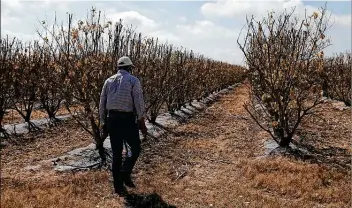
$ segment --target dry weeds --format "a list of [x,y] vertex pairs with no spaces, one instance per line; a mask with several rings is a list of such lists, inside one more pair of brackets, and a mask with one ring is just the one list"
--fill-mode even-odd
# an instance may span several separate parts
[[[143,145],[143,152],[135,170],[134,178],[138,188],[130,191],[137,195],[157,193],[165,202],[180,207],[310,207],[351,207],[351,183],[349,169],[334,168],[325,163],[316,163],[312,161],[299,161],[278,156],[274,158],[260,157],[264,151],[263,143],[269,136],[259,129],[243,109],[242,105],[248,98],[247,90],[241,86],[232,93],[225,95],[216,103],[184,124],[172,130],[173,132],[158,142],[150,141]],[[53,172],[49,163],[44,169],[37,171],[27,171],[19,168],[43,158],[48,158],[62,152],[81,145],[79,137],[86,141],[90,141],[89,137],[83,131],[68,130],[66,137],[64,133],[53,130],[52,135],[44,138],[39,138],[23,147],[18,149],[10,145],[3,150],[1,201],[2,207],[124,207],[124,199],[111,195],[112,190],[110,173],[104,170],[73,173],[57,173]],[[335,119],[336,128],[324,122],[316,123],[309,129],[309,119],[302,128],[308,130],[316,129],[315,133],[321,132],[318,140],[309,140],[310,144],[319,147],[320,140],[324,140],[324,145],[342,148],[349,142],[349,111],[339,111],[326,104],[322,116],[331,119]],[[33,144],[41,145],[41,152]],[[66,143],[61,141],[69,138]],[[338,129],[339,133],[334,132]]]

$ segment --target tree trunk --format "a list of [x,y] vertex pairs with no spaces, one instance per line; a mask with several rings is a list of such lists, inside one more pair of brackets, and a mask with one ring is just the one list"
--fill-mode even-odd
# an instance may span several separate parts
[[96,145],[96,149],[98,150],[99,155],[101,159],[101,164],[105,164],[106,162],[105,148],[104,148],[103,144],[104,142],[102,140],[98,141],[100,140],[95,140],[97,141]]
[[59,121],[56,117],[56,115],[55,110],[50,109],[49,107],[45,107],[45,109],[49,117],[50,121],[57,122],[55,121]]
[[328,91],[329,86],[327,82],[324,81],[322,85],[323,96],[329,98],[330,97]]
[[279,146],[284,147],[288,147],[291,142],[292,138],[291,136],[285,136],[284,134],[284,130],[281,128],[276,128],[274,131],[274,133],[280,141],[279,144]]
[[0,112],[0,128],[2,128],[2,122],[5,112],[5,111],[1,109]]
[[25,122],[30,123],[31,112],[27,111],[26,110],[26,114],[24,120],[25,118]]
[[0,110],[0,134],[3,134],[4,138],[8,138],[9,135],[8,134],[4,128],[3,129],[2,122],[5,112],[4,110]]
[[156,120],[157,116],[153,115],[151,115],[151,117],[150,121],[152,124],[156,124]]
[[173,110],[171,106],[172,105],[167,105],[168,112],[172,112]]
[[91,124],[94,136],[93,134],[93,136],[96,143],[96,148],[98,151],[99,156],[101,160],[101,163],[102,165],[106,163],[106,158],[105,149],[103,145],[104,143],[105,138],[102,137],[100,133],[100,130],[98,126],[94,121],[94,118],[91,118]]
[[104,141],[105,139],[101,137],[99,129],[98,131],[94,131],[93,129],[93,132],[95,132],[94,139],[96,143],[96,148],[98,151],[99,156],[101,160],[101,163],[102,165],[106,163],[106,157],[105,150],[104,145],[103,147]]
[[28,128],[29,132],[32,132],[36,130],[34,129],[37,129],[36,125],[30,121],[32,111],[29,109],[27,109],[26,112],[26,114],[24,118],[25,122],[28,124]]
[[281,147],[289,147],[290,144],[292,140],[292,137],[285,137],[281,138],[279,145]]

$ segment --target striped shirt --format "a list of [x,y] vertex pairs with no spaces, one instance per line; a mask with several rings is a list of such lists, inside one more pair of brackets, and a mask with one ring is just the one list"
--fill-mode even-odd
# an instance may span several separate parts
[[128,72],[124,70],[119,70],[116,74],[108,78],[105,82],[101,92],[99,110],[100,117],[101,121],[105,121],[105,115],[107,111],[112,109],[121,111],[126,112],[135,112],[139,120],[143,117],[146,117],[145,106],[143,95],[143,93],[139,79]]

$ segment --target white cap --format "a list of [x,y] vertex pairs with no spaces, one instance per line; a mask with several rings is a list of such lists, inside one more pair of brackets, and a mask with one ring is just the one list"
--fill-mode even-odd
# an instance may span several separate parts
[[118,68],[120,66],[134,66],[130,58],[126,56],[124,56],[120,58],[119,59],[117,63]]

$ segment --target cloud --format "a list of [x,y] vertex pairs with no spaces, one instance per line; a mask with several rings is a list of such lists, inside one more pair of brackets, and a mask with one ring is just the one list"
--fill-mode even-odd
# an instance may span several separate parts
[[126,25],[132,25],[133,27],[137,27],[136,30],[143,33],[149,33],[154,31],[158,29],[159,25],[153,20],[135,11],[124,11],[126,12],[121,12],[109,14],[107,14],[107,19],[109,19],[115,22],[119,21],[121,19],[123,20],[123,24]]
[[[158,38],[160,42],[167,42],[177,47],[182,46],[211,58],[238,64],[243,64],[243,55],[236,42],[240,31],[245,22],[246,15],[254,15],[257,19],[261,19],[267,12],[272,10],[278,12],[283,10],[292,6],[296,6],[296,13],[300,15],[304,15],[305,9],[309,13],[319,10],[318,8],[306,5],[300,0],[261,1],[227,0],[219,0],[215,1],[211,1],[195,3],[188,7],[176,7],[172,4],[164,3],[150,5],[133,2],[121,1],[115,2],[107,1],[96,4],[98,10],[102,10],[102,14],[106,16],[107,20],[119,21],[121,18],[126,26],[131,25],[136,28],[136,32],[141,32],[143,36],[146,36]],[[85,18],[92,6],[92,2],[83,2],[65,1],[63,2],[47,0],[39,4],[31,2],[7,0],[2,2],[1,14],[2,22],[1,32],[4,33],[28,39],[32,37],[36,37],[34,26],[38,26],[38,21],[46,20],[46,13],[49,18],[47,21],[49,26],[56,10],[58,21],[66,23],[67,18],[66,11],[74,14],[74,20]],[[333,26],[326,35],[331,36],[333,45],[327,50],[331,52],[343,51],[351,45],[350,35],[351,14],[345,14],[333,13],[331,19],[335,22]],[[26,11],[26,17],[22,16]]]
[[32,41],[37,39],[35,33],[31,34],[23,33],[19,32],[15,32],[7,30],[5,30],[1,32],[5,34],[6,35],[2,36],[3,38],[7,36],[8,34],[9,38],[13,38],[14,37],[18,40],[28,41]]
[[8,1],[1,1],[2,7],[7,8],[11,10],[22,10],[23,8],[23,7],[20,1],[18,0],[12,0]]
[[212,39],[216,39],[231,38],[236,37],[237,34],[235,30],[233,30],[219,26],[216,25],[212,22],[207,20],[204,20],[200,21],[196,21],[193,23],[189,24],[177,25],[176,28],[180,33],[184,32],[189,34],[187,35],[189,38],[189,35],[194,36],[198,39],[203,40]]
[[[302,17],[303,17],[305,13],[309,14],[320,11],[320,9],[312,6],[306,5],[300,0],[288,0],[266,1],[258,1],[226,0],[216,0],[218,1],[206,3],[201,6],[201,11],[204,16],[209,19],[216,18],[236,18],[240,20],[244,21],[246,15],[249,16],[254,15],[255,17],[260,19],[262,16],[266,15],[268,11],[281,12],[287,9],[295,7],[295,13]],[[332,20],[335,20],[335,24],[344,27],[351,27],[351,14],[345,15],[341,15],[335,14],[330,11],[328,6],[327,10],[328,10],[327,14],[330,15],[331,13]]]
[[208,18],[217,17],[231,17],[229,18],[238,17],[243,17],[246,15],[262,15],[269,11],[280,11],[293,6],[300,7],[304,6],[302,2],[298,0],[294,0],[286,1],[288,0],[268,1],[250,1],[228,0],[217,0],[219,1],[206,3],[202,5],[201,10],[202,14]]
[[[243,56],[236,43],[230,45],[231,42],[236,42],[239,33],[236,31],[245,25],[245,18],[252,15],[259,20],[266,15],[269,10],[278,13],[290,8],[295,7],[295,14],[302,18],[306,11],[308,15],[316,11],[320,11],[320,9],[309,5],[304,5],[302,1],[298,0],[294,0],[288,1],[284,0],[274,1],[253,1],[231,0],[216,0],[218,1],[204,3],[201,7],[201,12],[208,21],[213,20],[218,20],[218,22],[233,20],[234,24],[233,28],[223,28],[223,30],[230,30],[228,33],[216,32],[212,29],[208,35],[213,37],[209,39],[219,42],[219,47],[214,47],[214,49],[208,53],[213,55],[212,56],[220,59],[224,58],[229,61],[234,57],[238,63],[238,58]],[[331,16],[331,23],[334,23],[326,35],[331,37],[332,43],[333,45],[326,49],[327,55],[332,55],[333,52],[343,51],[343,48],[346,48],[351,45],[351,14],[343,15],[332,12],[328,10],[327,14]],[[187,29],[195,34],[194,29],[183,27]],[[222,44],[227,40],[228,45]],[[199,35],[203,32],[197,31]],[[222,50],[215,50],[218,48],[222,48]],[[233,34],[228,36],[225,34]],[[219,28],[218,31],[222,31]]]
[[241,63],[243,58],[241,57],[242,55],[237,47],[236,39],[239,33],[239,30],[235,28],[231,29],[220,25],[218,25],[211,21],[207,20],[197,20],[186,24],[179,23],[173,32],[178,38],[179,36],[179,41],[175,42],[175,45],[183,46],[188,49],[192,49],[194,52],[201,53],[208,57],[232,63]]
[[[118,21],[122,19],[124,25],[128,27],[128,26],[132,25],[133,28],[136,28],[136,32],[141,32],[143,37],[144,36],[153,37],[158,39],[161,43],[171,42],[175,43],[179,43],[181,41],[179,36],[176,35],[166,28],[165,25],[168,22],[160,20],[158,23],[157,21],[147,17],[136,11],[132,11],[118,12],[114,12],[109,13],[111,14],[107,14],[107,19],[114,21]],[[164,22],[165,24],[161,24]]]
[[187,20],[187,17],[183,16],[179,16],[181,17],[178,17],[178,20],[183,23],[187,22],[188,18]]
[[157,39],[162,43],[174,43],[179,45],[182,41],[181,37],[173,33],[166,30],[161,30],[163,29],[148,33],[146,34],[142,34],[149,37],[159,38]]
[[17,16],[19,12],[23,9],[22,5],[19,1],[13,0],[15,1],[7,1],[1,2],[1,19],[2,27],[13,24],[17,24],[20,23],[21,19],[21,18]]
[[332,15],[332,21],[338,26],[349,28],[351,28],[351,23],[352,25],[351,21],[352,17],[350,13],[349,15]]
[[19,25],[21,22],[21,18],[15,16],[11,16],[1,15],[1,19],[2,27],[8,26],[11,25]]

